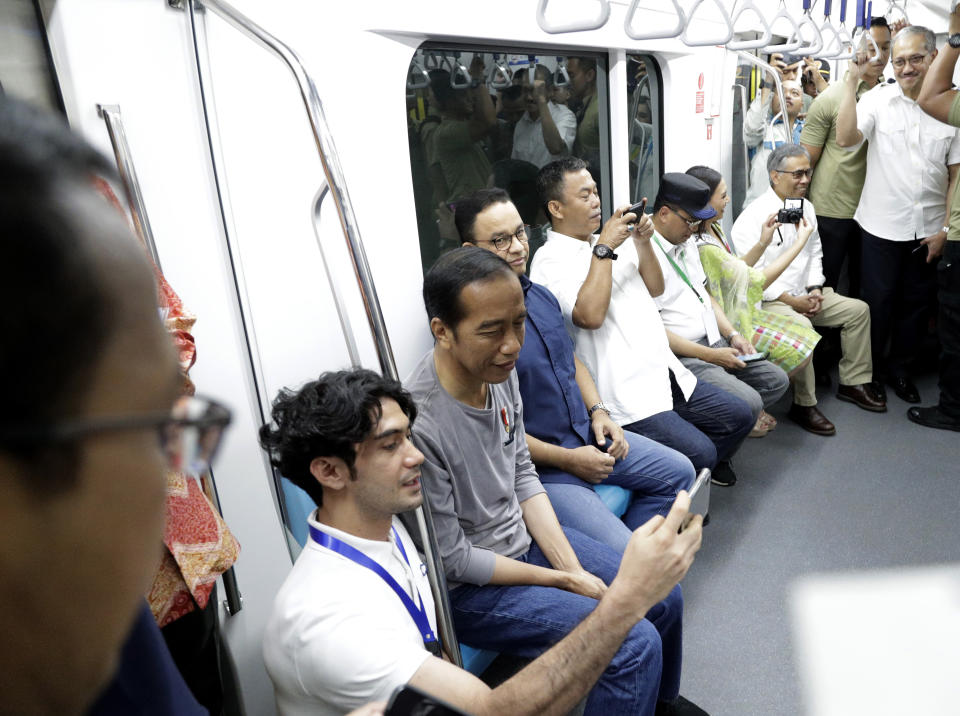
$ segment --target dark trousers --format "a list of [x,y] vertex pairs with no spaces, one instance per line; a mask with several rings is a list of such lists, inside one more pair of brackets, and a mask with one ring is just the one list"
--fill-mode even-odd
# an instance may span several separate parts
[[[854,298],[861,298],[861,254],[862,236],[859,224],[853,219],[845,219],[817,216],[818,230],[821,240],[823,254],[822,265],[826,284],[846,296]],[[842,292],[839,285],[844,258],[848,263],[848,286]]]
[[[926,333],[929,308],[935,300],[936,282],[935,263],[926,264],[927,250],[919,241],[889,241],[862,230],[862,299],[870,305],[871,321],[871,342],[874,372],[893,377],[908,377],[910,365],[917,356],[920,345]],[[884,360],[884,352],[888,339],[890,343],[889,356]]]
[[960,419],[960,241],[948,241],[942,258],[937,268],[939,291],[939,332],[941,344],[940,369],[940,395],[939,408],[945,414],[956,419]]

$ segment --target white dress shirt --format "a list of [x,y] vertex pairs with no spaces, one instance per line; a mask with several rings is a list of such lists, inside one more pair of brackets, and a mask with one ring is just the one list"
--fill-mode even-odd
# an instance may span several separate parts
[[603,325],[595,330],[577,328],[571,320],[579,291],[589,271],[593,246],[599,238],[595,235],[589,243],[550,230],[546,242],[535,254],[530,275],[532,280],[549,288],[557,298],[563,312],[568,331],[575,342],[576,354],[590,370],[613,420],[619,424],[628,424],[674,408],[669,376],[672,370],[685,397],[690,398],[698,380],[670,351],[664,327],[654,302],[639,273],[639,261],[633,242],[629,239],[618,250],[618,259],[612,263],[613,279],[610,302]]
[[570,154],[576,137],[577,127],[576,115],[565,106],[547,102],[547,108],[565,145],[565,150],[557,154],[550,153],[547,147],[543,135],[542,120],[539,116],[536,120],[530,119],[529,113],[525,113],[517,123],[514,132],[512,158],[530,162],[539,168],[555,160]]
[[[822,285],[824,281],[822,266],[822,246],[818,231],[814,204],[804,198],[804,219],[813,226],[813,232],[802,251],[783,272],[763,293],[763,301],[774,301],[783,293],[798,295],[806,294],[806,286]],[[754,246],[759,239],[763,222],[773,213],[783,208],[783,200],[769,187],[762,195],[744,209],[734,224],[731,234],[738,256],[743,256]],[[791,224],[780,225],[780,235],[774,232],[772,242],[753,267],[760,270],[773,262],[797,240],[797,228]]]
[[[424,646],[420,632],[396,593],[376,573],[309,539],[277,595],[264,634],[263,650],[266,667],[274,686],[280,716],[322,716],[342,714],[371,701],[386,700],[397,686],[405,685],[430,655]],[[436,632],[435,607],[423,562],[399,518],[392,519],[410,564],[404,560],[393,539],[382,541],[364,539],[317,522],[313,513],[309,524],[356,548],[381,565],[416,602],[421,598],[432,629]]]
[[[863,229],[876,236],[893,241],[909,241],[934,235],[947,223],[945,205],[949,182],[948,165],[960,164],[960,131],[931,117],[921,110],[917,102],[906,97],[897,83],[881,86],[863,95],[857,106],[857,126],[868,144],[866,177],[859,205],[854,217]],[[852,151],[858,149],[859,144],[846,149]]]
[[[696,342],[706,340],[709,346],[720,340],[721,336],[711,298],[705,287],[706,277],[699,256],[699,252],[692,237],[678,245],[674,245],[655,232],[652,242],[663,274],[665,286],[664,293],[654,299],[665,327],[678,336]],[[690,285],[684,280],[679,271],[683,272]]]

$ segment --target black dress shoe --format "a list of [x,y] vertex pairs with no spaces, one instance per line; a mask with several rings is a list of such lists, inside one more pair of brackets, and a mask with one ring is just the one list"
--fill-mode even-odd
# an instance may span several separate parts
[[888,380],[889,384],[894,390],[897,396],[902,400],[909,403],[919,403],[921,400],[918,390],[913,382],[908,377],[890,377]]
[[854,403],[861,408],[873,412],[887,412],[886,402],[878,398],[870,387],[870,383],[865,383],[858,385],[840,385],[836,397],[841,400]]
[[836,427],[814,406],[804,407],[796,404],[792,404],[787,416],[805,430],[818,435],[829,436],[836,434]]
[[887,397],[885,385],[883,381],[875,377],[869,384],[870,387],[878,398],[884,402],[886,402]]
[[960,418],[952,418],[942,412],[937,405],[930,407],[913,407],[908,409],[907,414],[908,419],[915,423],[927,427],[957,431],[960,432]]
[[701,708],[681,695],[671,702],[658,701],[655,710],[655,716],[709,716],[709,714]]

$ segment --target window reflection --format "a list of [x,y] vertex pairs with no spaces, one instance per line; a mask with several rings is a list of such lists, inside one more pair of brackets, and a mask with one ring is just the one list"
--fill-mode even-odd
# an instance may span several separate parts
[[630,132],[630,163],[631,201],[636,202],[646,195],[651,205],[656,194],[662,169],[661,162],[660,142],[662,118],[660,107],[660,79],[655,61],[650,56],[629,56],[628,61],[628,80]]
[[582,56],[576,57],[427,47],[417,52],[411,62],[407,78],[408,134],[423,266],[425,270],[445,251],[460,245],[451,210],[458,198],[485,187],[498,186],[509,192],[525,223],[533,226],[530,244],[531,254],[543,243],[541,227],[546,222],[537,197],[535,181],[538,170],[550,161],[572,154],[585,158],[599,184],[606,169],[609,150],[606,132],[600,132],[607,122],[605,93],[598,95],[606,76],[603,58]]

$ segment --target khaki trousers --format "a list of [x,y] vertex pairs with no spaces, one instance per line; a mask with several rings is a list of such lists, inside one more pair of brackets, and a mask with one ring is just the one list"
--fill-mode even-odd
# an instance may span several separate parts
[[[869,307],[865,302],[837,294],[832,288],[824,287],[822,310],[810,320],[782,301],[765,301],[761,304],[764,310],[789,316],[813,326],[841,327],[841,340],[842,358],[839,364],[839,382],[843,385],[858,385],[872,381],[873,370],[871,352]],[[809,361],[805,367],[792,378],[795,404],[805,407],[817,405],[813,362]]]

